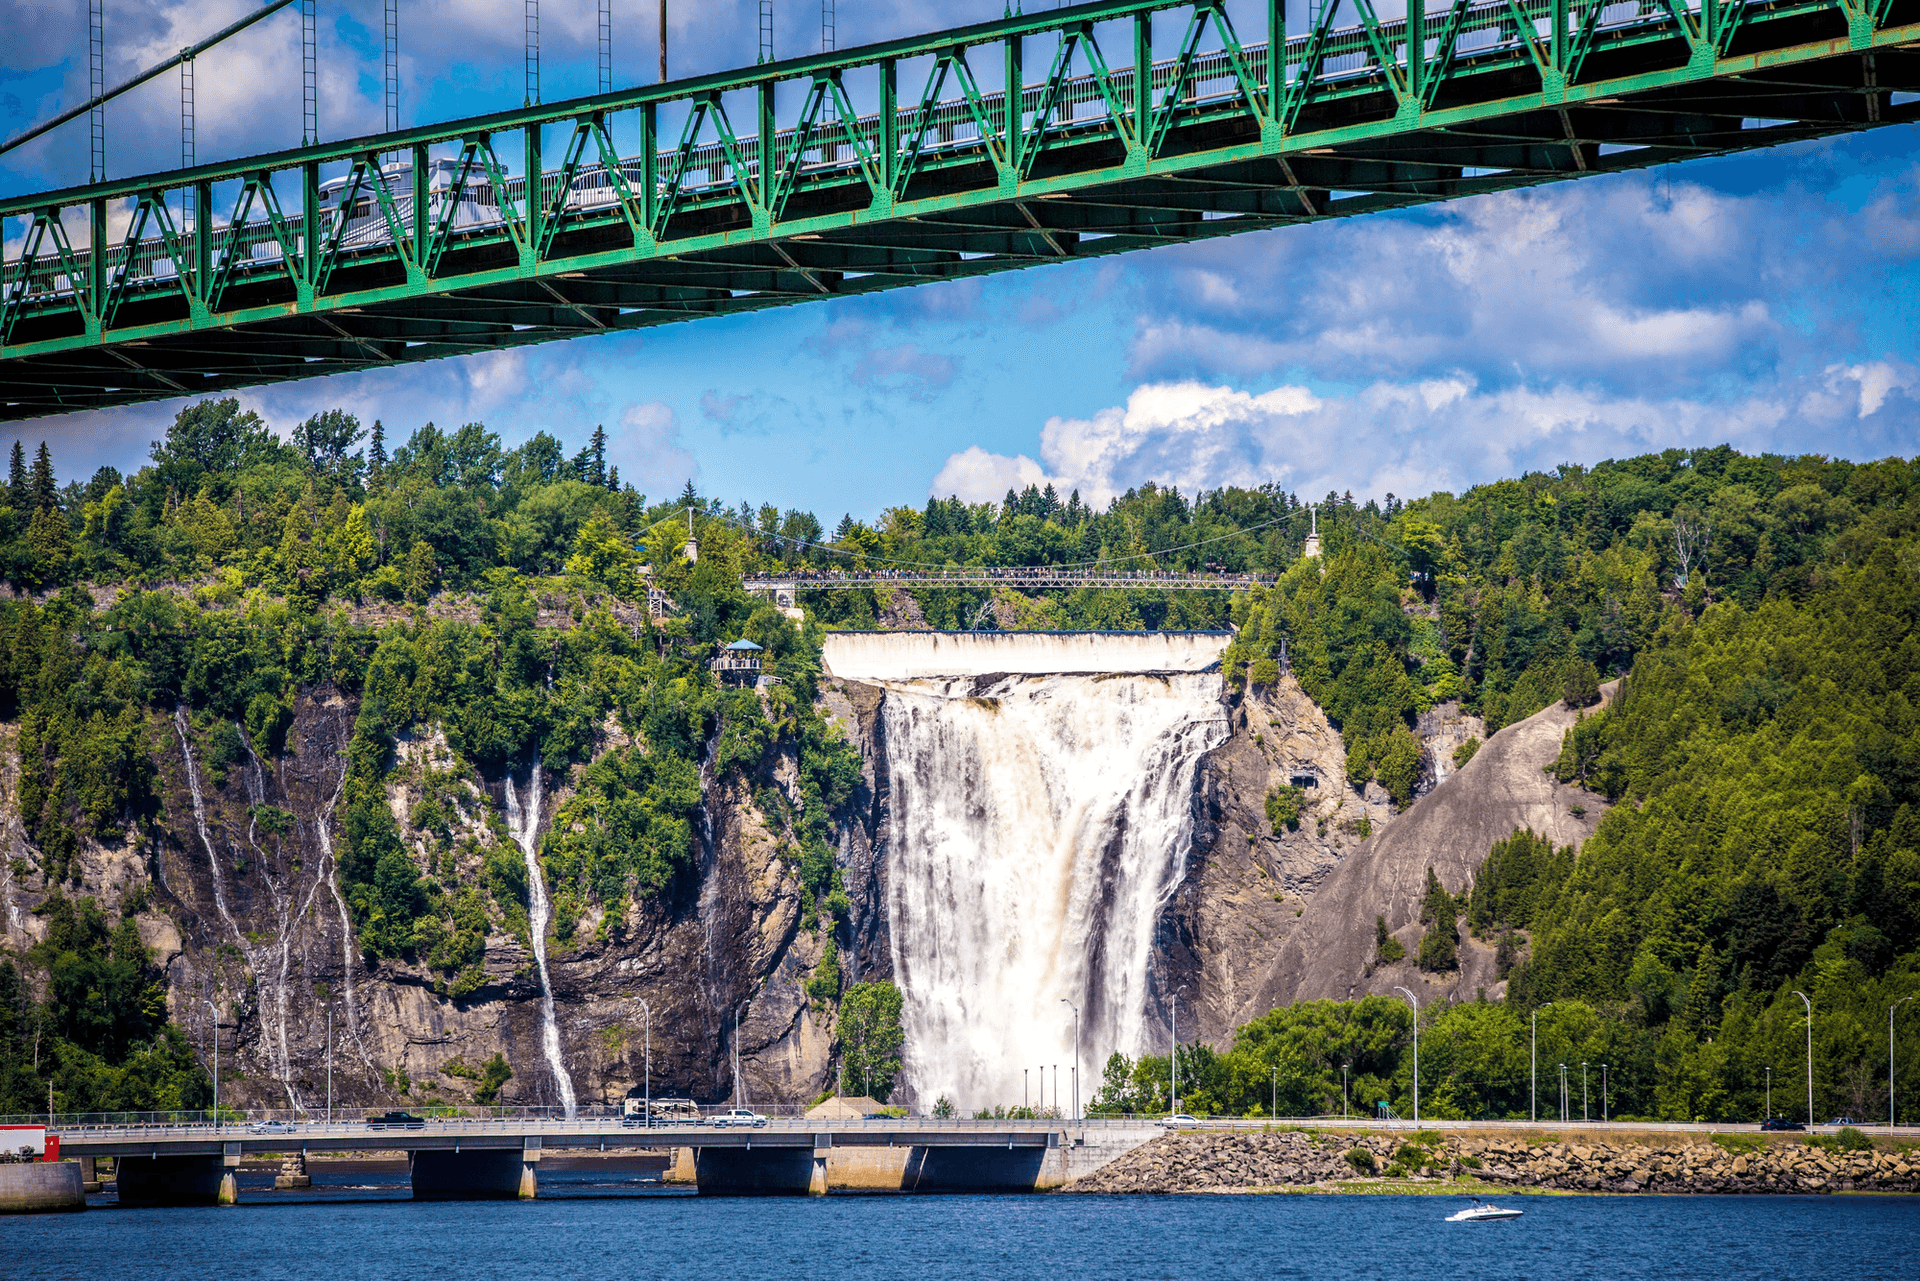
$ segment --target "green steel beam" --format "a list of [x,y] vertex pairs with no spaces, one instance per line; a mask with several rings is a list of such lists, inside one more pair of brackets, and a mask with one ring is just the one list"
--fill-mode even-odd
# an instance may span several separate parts
[[[1405,19],[1380,20],[1370,0],[1330,2],[1311,30],[1288,39],[1278,0],[1101,0],[1047,13],[712,76],[173,172],[0,200],[0,242],[17,246],[0,265],[0,419],[191,394],[729,314],[1357,214],[1906,121],[1920,116],[1920,0],[1434,0],[1414,0]],[[553,169],[541,161],[549,130],[566,139]],[[192,225],[179,216],[185,192],[207,214]],[[615,130],[638,135],[638,152],[622,155]],[[1264,26],[1270,39],[1246,43],[1238,28]],[[920,88],[902,108],[900,75]]]

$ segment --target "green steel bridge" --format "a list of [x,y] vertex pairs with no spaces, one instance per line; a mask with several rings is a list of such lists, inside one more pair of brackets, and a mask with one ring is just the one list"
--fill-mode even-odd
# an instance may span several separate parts
[[1805,139],[1920,118],[1920,0],[1411,0],[1405,17],[1380,18],[1373,0],[1326,0],[1303,30],[1287,31],[1282,0],[1093,0],[1058,10],[752,68],[164,173],[0,200],[0,420],[180,396],[624,330],[1167,245]]

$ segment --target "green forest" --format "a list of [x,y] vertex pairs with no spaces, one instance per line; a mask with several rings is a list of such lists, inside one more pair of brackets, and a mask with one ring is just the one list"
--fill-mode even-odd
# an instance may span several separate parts
[[[1919,1098],[1920,1028],[1906,999],[1920,994],[1920,499],[1910,464],[1854,468],[1810,461],[1739,460],[1722,471],[1725,485],[1700,505],[1705,555],[1680,578],[1673,535],[1635,549],[1630,531],[1649,524],[1643,511],[1609,544],[1556,563],[1557,578],[1606,582],[1605,565],[1640,553],[1648,578],[1627,584],[1624,601],[1607,591],[1592,601],[1603,632],[1616,613],[1630,662],[1616,699],[1569,729],[1554,774],[1614,803],[1582,849],[1557,848],[1523,830],[1494,846],[1470,889],[1430,886],[1420,957],[1427,968],[1448,969],[1460,927],[1494,945],[1509,976],[1508,997],[1421,1012],[1421,1114],[1444,1117],[1559,1117],[1562,1063],[1579,1116],[1582,1068],[1591,1116],[1752,1121],[1766,1112],[1806,1118],[1807,1004],[1812,1004],[1814,1118],[1885,1116],[1891,1011],[1899,1116],[1909,1119]],[[1180,1046],[1183,1107],[1241,1113],[1326,1114],[1347,1098],[1412,1115],[1413,1012],[1404,1001],[1373,997],[1284,1008],[1240,1028],[1229,1051]],[[1310,571],[1295,568],[1247,614],[1292,640],[1298,673],[1340,707],[1352,661],[1331,680],[1316,667],[1316,620],[1339,612]],[[1164,1108],[1172,1079],[1167,1057],[1109,1061],[1099,1106],[1107,1112]],[[1534,667],[1548,673],[1597,660],[1617,672],[1626,656],[1584,649],[1588,614],[1566,611],[1572,646]],[[1457,659],[1433,681],[1388,662],[1387,677],[1408,707],[1473,667]],[[1448,591],[1472,592],[1444,552],[1432,572],[1444,620]],[[1453,499],[1436,499],[1408,510],[1459,510]],[[1717,512],[1747,512],[1731,534]]]
[[[414,430],[402,443],[338,410],[279,431],[229,399],[184,408],[139,471],[61,483],[46,451],[15,447],[0,504],[0,572],[19,595],[0,603],[0,714],[15,727],[27,865],[79,924],[0,975],[0,1112],[43,1111],[50,1079],[60,1107],[166,1106],[199,1098],[175,1029],[127,1016],[100,985],[55,990],[61,959],[121,975],[148,964],[125,927],[76,899],[82,841],[119,842],[160,822],[155,756],[177,707],[210,774],[283,753],[301,693],[338,689],[356,709],[339,820],[342,878],[364,951],[426,966],[449,998],[473,991],[485,935],[527,929],[525,868],[516,854],[454,835],[455,781],[431,779],[409,826],[435,835],[420,859],[384,800],[402,736],[436,725],[464,767],[485,776],[579,767],[578,786],[541,846],[561,947],[581,929],[619,930],[623,907],[687,894],[702,761],[750,789],[809,894],[805,927],[825,932],[829,961],[808,985],[817,1004],[843,997],[833,946],[847,916],[831,838],[860,777],[857,756],[815,707],[822,631],[873,626],[907,606],[902,588],[808,590],[803,625],[741,589],[744,573],[927,566],[1104,564],[1113,568],[1253,571],[1277,576],[1273,587],[1241,594],[1004,589],[986,624],[1026,628],[1239,629],[1227,656],[1234,684],[1273,685],[1288,670],[1343,732],[1349,777],[1410,802],[1421,767],[1414,717],[1456,698],[1495,729],[1622,675],[1621,696],[1573,730],[1557,771],[1617,803],[1579,859],[1508,841],[1454,914],[1514,964],[1509,1000],[1423,1014],[1422,1111],[1524,1114],[1514,1035],[1539,1005],[1543,1060],[1608,1062],[1616,1111],[1640,1115],[1754,1115],[1760,1068],[1790,1069],[1801,988],[1814,998],[1822,1110],[1848,1109],[1871,1081],[1871,1037],[1888,1001],[1908,991],[1920,914],[1920,837],[1915,834],[1917,466],[1675,450],[1410,499],[1295,495],[1271,486],[1187,494],[1147,484],[1094,510],[1077,495],[1028,488],[993,504],[934,498],[857,520],[684,492],[652,499],[619,480],[599,431],[576,453],[543,432],[512,448],[481,424]],[[1344,1062],[1369,1093],[1411,1106],[1410,1017],[1371,1002],[1276,1011],[1220,1053],[1192,1046],[1192,1107],[1326,1109]],[[719,686],[707,665],[717,645],[744,637],[766,647],[767,695]],[[984,588],[917,591],[911,603],[933,627],[961,628],[981,616]],[[1148,1103],[1159,1067],[1110,1064],[1106,1105]],[[800,805],[770,784],[777,750],[800,762]],[[610,717],[633,745],[597,750]],[[1313,504],[1322,555],[1302,559]]]

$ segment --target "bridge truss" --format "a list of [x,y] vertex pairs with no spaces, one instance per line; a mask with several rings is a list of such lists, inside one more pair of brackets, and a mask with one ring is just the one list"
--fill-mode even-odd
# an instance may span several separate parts
[[0,200],[0,420],[236,388],[683,321],[1174,244],[1920,119],[1920,0],[1411,0],[1405,19],[1379,19],[1372,0],[1328,0],[1307,31],[1287,31],[1282,0],[1092,0],[1063,9],[715,75],[171,172]]

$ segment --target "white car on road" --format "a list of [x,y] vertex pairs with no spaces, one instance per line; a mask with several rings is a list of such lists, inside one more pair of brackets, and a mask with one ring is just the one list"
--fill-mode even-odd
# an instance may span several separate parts
[[768,1118],[756,1113],[749,1108],[735,1108],[709,1118],[708,1125],[717,1128],[742,1127],[762,1128],[768,1124]]

